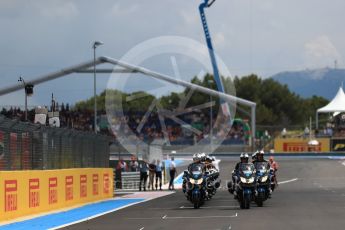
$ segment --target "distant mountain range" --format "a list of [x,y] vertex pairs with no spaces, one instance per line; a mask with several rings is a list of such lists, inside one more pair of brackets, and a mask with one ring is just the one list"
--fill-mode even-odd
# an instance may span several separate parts
[[345,87],[345,69],[338,69],[324,68],[322,69],[317,69],[300,71],[296,71],[282,72],[272,76],[273,79],[283,84],[287,84],[290,90],[303,97],[310,97],[314,95],[323,97],[329,100],[333,99],[342,83],[343,82]]

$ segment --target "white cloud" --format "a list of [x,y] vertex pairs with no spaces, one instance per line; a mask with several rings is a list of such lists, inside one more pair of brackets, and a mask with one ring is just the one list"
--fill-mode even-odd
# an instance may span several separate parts
[[36,8],[43,17],[51,19],[68,20],[74,18],[79,15],[79,11],[76,5],[73,1],[65,0],[66,1],[55,0],[52,0],[48,1],[39,1],[35,2],[35,6]]
[[336,59],[337,60],[340,61],[342,58],[340,54],[335,46],[331,41],[328,36],[324,35],[322,35],[304,44],[306,63],[307,67],[323,67],[332,65]]
[[137,4],[132,4],[125,7],[118,3],[116,3],[112,6],[111,11],[111,15],[115,16],[120,15],[126,15],[134,13],[138,11],[139,9],[139,5]]

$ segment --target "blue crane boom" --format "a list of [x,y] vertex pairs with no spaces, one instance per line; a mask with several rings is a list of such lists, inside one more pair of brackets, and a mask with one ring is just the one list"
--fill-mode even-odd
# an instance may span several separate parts
[[[219,71],[215,54],[210,33],[208,27],[205,12],[205,8],[207,8],[211,6],[215,1],[216,0],[204,0],[204,2],[199,5],[199,10],[203,28],[204,30],[207,45],[212,65],[214,77],[217,87],[218,91],[225,93],[224,86],[223,86],[221,78],[219,74]],[[230,111],[227,103],[222,100],[221,99],[221,103],[222,109],[224,114],[228,115],[231,117]]]

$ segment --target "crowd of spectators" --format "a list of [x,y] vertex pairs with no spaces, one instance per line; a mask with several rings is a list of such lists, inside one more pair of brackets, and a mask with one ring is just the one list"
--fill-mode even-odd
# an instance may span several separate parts
[[[244,144],[248,142],[249,136],[244,127],[246,123],[236,120],[231,127],[230,122],[221,117],[213,117],[213,128],[211,133],[210,130],[210,117],[201,113],[192,113],[172,118],[163,114],[153,113],[146,117],[144,113],[130,113],[123,116],[114,116],[111,122],[111,127],[115,134],[116,135],[126,136],[129,140],[133,139],[134,141],[138,136],[142,141],[149,142],[156,141],[160,142],[168,139],[171,145],[191,145],[201,141],[206,144],[210,144],[210,135],[212,132],[212,137],[214,140],[221,139],[226,144]],[[161,129],[164,124],[165,128]]]
[[[98,132],[107,135],[121,136],[125,135],[128,141],[139,139],[147,143],[156,142],[164,142],[169,141],[169,144],[176,145],[192,145],[199,142],[209,144],[210,142],[210,135],[212,132],[212,140],[222,139],[224,144],[246,144],[249,138],[244,128],[245,124],[242,122],[235,121],[233,126],[229,126],[229,122],[224,118],[220,116],[216,117],[215,114],[212,118],[213,129],[210,133],[210,118],[209,114],[200,113],[190,113],[175,117],[176,118],[154,112],[145,117],[145,112],[129,112],[124,115],[115,115],[109,124],[105,111],[98,111],[97,128]],[[93,131],[94,127],[94,116],[93,111],[85,110],[70,110],[69,106],[62,105],[55,110],[59,113],[60,127],[64,127],[84,131]],[[8,109],[3,108],[1,114],[11,119],[15,119],[24,121],[25,113],[21,108],[12,108]],[[35,109],[28,110],[28,120],[33,122],[35,119]],[[163,124],[166,127],[162,128]]]
[[[93,116],[93,111],[83,110],[84,111],[78,110],[70,110],[67,105],[67,108],[61,105],[60,110],[55,111],[59,113],[60,127],[70,128],[82,131],[92,131],[94,123]],[[0,114],[4,116],[13,120],[25,121],[25,111],[20,108],[14,107],[10,107],[10,109],[3,108]],[[35,109],[28,109],[28,121],[33,122],[35,121]],[[107,134],[111,134],[106,130],[102,129],[101,131],[99,126],[97,131]]]

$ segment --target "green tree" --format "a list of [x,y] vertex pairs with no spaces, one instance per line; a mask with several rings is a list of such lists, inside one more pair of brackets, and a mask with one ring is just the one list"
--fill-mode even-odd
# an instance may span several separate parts
[[[289,90],[288,85],[283,85],[272,79],[262,79],[256,75],[252,75],[241,77],[236,77],[233,79],[226,77],[222,77],[226,93],[234,94],[234,89],[236,89],[236,96],[257,103],[257,125],[283,126],[294,125],[303,126],[309,121],[309,117],[314,117],[317,109],[327,104],[329,101],[324,98],[316,96],[304,99]],[[106,107],[116,111],[121,109],[125,111],[138,111],[145,112],[154,100],[160,100],[160,104],[166,109],[172,110],[178,107],[181,98],[189,93],[189,89],[185,89],[183,92],[179,93],[174,92],[169,95],[158,98],[143,91],[134,92],[129,94],[118,90],[108,90],[103,92],[97,96],[98,110],[105,110],[105,103],[108,103]],[[210,101],[210,96],[195,90],[187,105],[189,107],[205,104]],[[194,77],[190,82],[208,88],[217,89],[216,84],[213,79],[213,75],[207,74],[201,79]],[[75,104],[74,110],[93,110],[94,102],[93,97],[85,101],[81,101]],[[213,108],[215,112],[219,107],[219,99],[213,98],[217,105]],[[248,118],[246,114],[239,112],[239,116]],[[209,107],[203,111],[209,113]],[[112,98],[106,101],[106,97]],[[68,103],[65,110],[68,110]]]

